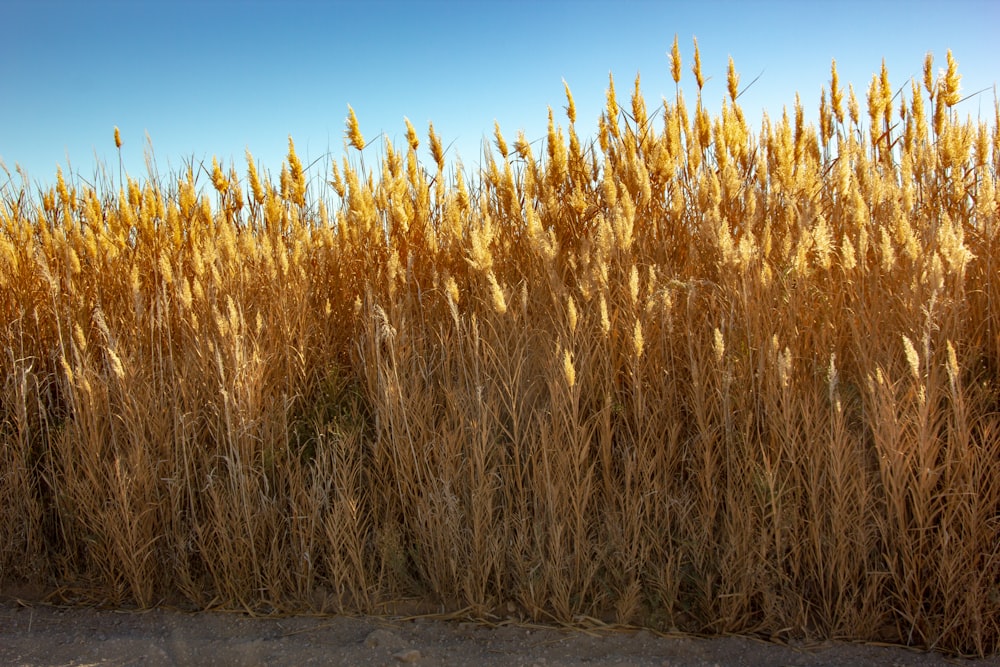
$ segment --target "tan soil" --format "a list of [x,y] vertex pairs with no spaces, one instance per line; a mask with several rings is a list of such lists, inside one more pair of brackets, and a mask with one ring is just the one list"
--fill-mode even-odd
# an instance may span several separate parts
[[228,666],[315,665],[375,666],[388,665],[516,665],[548,667],[573,665],[700,666],[833,666],[838,667],[955,665],[1000,667],[1000,655],[976,662],[898,647],[834,642],[777,644],[744,637],[700,638],[683,635],[662,637],[646,631],[572,631],[510,623],[489,627],[482,624],[429,618],[349,617],[306,617],[256,618],[234,613],[191,613],[158,609],[142,613],[53,606],[7,600],[0,602],[0,666],[109,666],[224,665]]

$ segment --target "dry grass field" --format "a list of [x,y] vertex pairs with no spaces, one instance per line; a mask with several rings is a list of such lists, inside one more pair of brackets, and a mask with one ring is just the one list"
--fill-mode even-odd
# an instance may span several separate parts
[[625,103],[610,83],[597,137],[579,137],[570,89],[564,116],[551,110],[545,143],[506,139],[498,126],[474,176],[449,163],[432,126],[427,136],[434,164],[416,158],[422,138],[407,120],[407,143],[367,145],[351,110],[345,155],[305,169],[292,145],[276,179],[247,153],[246,165],[190,165],[174,175],[138,179],[106,166],[92,182],[58,173],[55,186],[39,188],[9,172],[0,194],[0,585],[36,582],[73,599],[146,607],[169,601],[199,608],[367,613],[410,598],[481,617],[508,607],[535,621],[571,623],[594,619],[684,631],[884,640],[981,657],[1000,650],[1000,105],[988,120],[960,117],[959,75],[950,54],[940,74],[929,56],[921,80],[892,85],[884,68],[860,94],[832,74],[819,104],[819,128],[805,123],[802,103],[750,129],[738,102],[739,78],[730,62],[729,99],[712,113],[701,102],[702,74],[695,50],[694,94],[681,92],[682,61],[675,41],[671,66],[677,95],[649,110],[637,80]]

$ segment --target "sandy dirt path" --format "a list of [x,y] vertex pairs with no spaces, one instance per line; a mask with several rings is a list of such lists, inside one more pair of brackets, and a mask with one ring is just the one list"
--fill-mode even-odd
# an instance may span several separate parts
[[687,636],[659,636],[646,631],[572,631],[512,624],[489,627],[480,624],[424,618],[344,617],[253,618],[233,613],[189,613],[159,609],[140,613],[5,602],[0,602],[0,666],[122,666],[213,665],[241,666],[302,665],[387,666],[398,665],[516,665],[546,667],[580,665],[796,667],[827,665],[836,667],[957,665],[1000,667],[1000,656],[978,661],[956,659],[897,647],[828,642],[779,645],[741,637],[703,639]]

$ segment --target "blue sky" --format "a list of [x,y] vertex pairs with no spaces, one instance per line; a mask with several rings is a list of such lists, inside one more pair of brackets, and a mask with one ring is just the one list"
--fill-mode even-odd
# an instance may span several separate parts
[[[624,106],[638,70],[650,111],[675,91],[666,54],[678,34],[686,73],[681,83],[689,104],[697,88],[690,70],[693,36],[698,38],[706,84],[704,95],[708,110],[717,112],[725,95],[727,58],[733,56],[743,85],[762,74],[739,102],[756,125],[763,109],[775,118],[799,91],[807,110],[815,117],[821,86],[829,86],[830,60],[836,57],[842,84],[852,82],[862,104],[869,80],[885,58],[894,88],[920,75],[925,52],[933,51],[936,67],[943,67],[948,47],[959,62],[964,93],[990,89],[959,107],[960,112],[992,119],[995,84],[1000,83],[1000,2],[989,0],[935,2],[711,1],[707,2],[517,1],[351,2],[235,0],[0,0],[4,17],[0,25],[0,158],[11,171],[20,164],[34,183],[53,183],[57,164],[90,180],[100,159],[117,175],[113,127],[121,128],[125,169],[133,176],[146,176],[143,153],[148,132],[160,173],[175,171],[188,161],[235,160],[242,175],[244,148],[249,148],[262,167],[277,176],[291,134],[303,163],[321,159],[313,174],[326,167],[325,155],[341,156],[348,103],[356,110],[365,139],[375,145],[380,132],[402,145],[407,116],[421,133],[424,160],[428,120],[468,171],[478,166],[483,138],[491,136],[495,119],[511,144],[521,128],[531,141],[544,137],[549,105],[565,127],[563,79],[571,86],[578,109],[577,132],[593,136],[611,72]],[[382,148],[376,145],[365,150],[366,164],[376,164]]]

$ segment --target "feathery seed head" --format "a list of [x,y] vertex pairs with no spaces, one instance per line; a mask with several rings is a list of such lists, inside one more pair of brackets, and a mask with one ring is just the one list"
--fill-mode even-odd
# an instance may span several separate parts
[[411,150],[416,151],[420,143],[418,135],[414,127],[408,118],[404,117],[404,121],[407,129],[407,138],[408,144]]
[[836,365],[836,352],[831,352],[827,372],[827,378],[829,390],[829,394],[831,398],[835,397],[838,384],[838,373]]
[[56,188],[59,195],[60,199],[64,206],[69,206],[70,200],[71,198],[66,184],[63,175],[61,167],[57,165],[57,186]]
[[429,123],[429,137],[431,153],[434,160],[437,165],[439,171],[443,171],[445,164],[444,151],[442,147],[441,139],[434,131],[433,123]]
[[[778,366],[779,380],[783,388],[788,388],[792,370],[792,355],[787,345],[782,352],[778,354]],[[772,340],[776,348],[777,345],[777,338],[775,335]]]
[[82,329],[78,323],[74,323],[73,332],[73,342],[76,347],[81,353],[86,351],[87,347],[87,341]]
[[728,63],[727,85],[730,98],[735,104],[738,94],[739,76],[736,71],[733,58],[730,55]]
[[507,310],[507,306],[504,294],[498,282],[494,273],[490,271],[487,277],[489,281],[490,285],[492,300],[492,304],[495,312],[499,315],[503,315]]
[[671,74],[675,84],[679,84],[681,76],[682,64],[679,48],[678,39],[676,33],[675,36],[670,54],[669,54],[671,65]]
[[575,370],[569,350],[565,349],[562,356],[563,368],[563,372],[567,385],[571,389],[574,387],[576,378],[575,374]]
[[292,184],[291,175],[287,164],[283,164],[279,177],[280,189],[282,199],[288,200],[291,199],[292,193]]
[[891,273],[896,262],[896,258],[895,249],[892,243],[891,237],[885,228],[880,228],[880,243],[879,245],[881,253],[882,267],[886,273]]
[[462,211],[467,211],[470,205],[470,200],[468,192],[466,188],[463,175],[460,169],[456,174],[456,200],[459,206]]
[[60,356],[59,361],[64,374],[69,385],[74,385],[74,373],[65,356]]
[[70,265],[70,270],[72,275],[75,276],[81,272],[82,268],[76,248],[68,247],[68,257]]
[[853,84],[849,84],[848,93],[849,91],[848,110],[850,119],[853,125],[857,126],[859,122],[859,104],[855,92],[853,88]]
[[840,263],[843,270],[848,272],[854,269],[857,264],[856,256],[854,246],[849,237],[845,235],[841,240]]
[[839,85],[839,79],[836,67],[836,61],[833,60],[831,66],[831,107],[834,115],[838,122],[842,124],[844,120],[843,107],[843,92]]
[[[944,133],[945,126],[947,119],[947,108],[943,95],[939,93],[936,97],[934,102],[933,121],[934,132],[937,137],[941,137]],[[946,140],[942,146],[945,150],[941,152],[946,152],[948,148],[948,142]]]
[[295,151],[293,139],[289,135],[288,142],[289,149],[287,157],[290,173],[290,182],[291,198],[294,203],[302,207],[305,203],[304,196],[307,187],[303,167]]
[[618,122],[619,110],[614,84],[613,75],[609,73],[609,86],[606,95],[606,117],[607,129],[611,136],[618,140],[620,134]]
[[159,257],[158,266],[163,281],[168,286],[173,284],[173,272],[169,258],[165,253],[161,253]]
[[185,276],[181,281],[181,288],[178,294],[178,297],[185,311],[190,311],[193,303],[193,297],[190,279]]
[[403,272],[402,265],[399,256],[398,248],[393,248],[389,258],[386,270],[386,274],[390,299],[395,299],[397,289],[397,285],[401,279],[405,279]]
[[629,278],[629,292],[630,300],[633,306],[637,304],[639,293],[639,278],[637,266],[633,264],[630,271]]
[[942,98],[946,107],[952,107],[960,101],[960,81],[961,77],[958,73],[957,68],[957,63],[954,59],[950,48],[947,52],[947,69],[942,81]]
[[214,155],[213,158],[213,166],[212,179],[214,188],[221,194],[225,194],[229,187],[229,183],[225,176],[217,159]]
[[717,326],[714,331],[713,349],[717,363],[721,363],[725,355],[725,344],[723,334]]
[[931,258],[930,265],[926,277],[926,282],[934,293],[940,292],[944,286],[945,272],[941,257],[938,252],[934,252]]
[[249,149],[246,149],[246,158],[248,166],[248,177],[254,202],[259,205],[264,201],[264,191],[261,184],[253,157]]
[[349,115],[346,123],[347,128],[345,133],[349,144],[358,150],[363,150],[366,141],[360,131],[357,117],[352,107],[348,104]]
[[692,71],[694,74],[699,91],[703,88],[704,82],[701,66],[700,54],[697,41],[697,37],[693,39],[694,45],[694,51]]
[[673,305],[673,293],[672,289],[667,288],[660,291],[661,308],[664,313],[668,314],[672,311]]
[[813,228],[812,241],[817,257],[818,264],[825,270],[829,270],[831,266],[831,258],[833,237],[831,228],[822,214],[818,214],[816,223]]
[[695,115],[695,134],[698,146],[702,148],[706,148],[711,144],[712,130],[712,118],[702,105],[700,95],[696,103]]
[[445,281],[445,290],[446,296],[449,300],[457,305],[460,301],[460,292],[454,277],[449,275]]
[[333,186],[339,197],[344,198],[346,191],[346,185],[342,177],[336,161],[334,160],[331,165],[331,181],[329,181],[330,185]]
[[109,365],[113,373],[119,381],[123,381],[125,377],[124,367],[120,358],[114,349],[109,347],[104,348],[108,358]]
[[827,103],[826,91],[824,86],[821,90],[820,113],[820,132],[822,143],[826,146],[833,134],[833,128],[831,110]]
[[641,358],[644,350],[644,340],[641,320],[637,318],[635,324],[633,332],[633,349],[637,358]]
[[116,149],[120,149],[122,145],[122,141],[119,128],[116,125],[114,128],[114,140]]
[[911,80],[911,94],[912,98],[911,105],[911,117],[915,124],[915,138],[922,143],[927,137],[927,122],[923,100],[920,90],[919,85],[915,80]]
[[956,393],[959,374],[959,368],[957,360],[957,356],[951,340],[946,341],[948,362],[947,363],[947,369],[949,378],[949,382],[953,393]]
[[920,361],[919,356],[914,346],[909,338],[905,334],[901,336],[903,344],[905,355],[912,375],[915,380],[919,381],[920,377],[920,369],[919,371]]
[[496,120],[494,123],[494,131],[495,143],[499,152],[503,158],[507,158],[510,152],[507,144],[501,132],[500,126]]
[[873,73],[867,93],[868,108],[870,124],[870,131],[873,137],[877,137],[880,133],[879,126],[879,122],[883,115],[883,99],[880,89],[880,81],[878,76]]
[[518,154],[520,158],[530,164],[534,164],[533,152],[523,130],[518,130],[518,137],[515,143],[515,150]]
[[891,125],[892,105],[892,99],[893,95],[891,85],[888,76],[888,71],[883,57],[880,73],[879,90],[881,97],[881,107],[883,111],[883,117],[887,128]]
[[933,71],[933,54],[929,51],[925,56],[923,71],[923,81],[925,88],[929,95],[932,103],[935,97],[936,89]]
[[576,108],[574,100],[568,84],[565,80],[563,80],[567,102],[566,110],[567,116],[571,124],[576,123]]
[[51,212],[55,211],[55,193],[51,188],[49,190],[43,193],[43,210],[47,212]]

